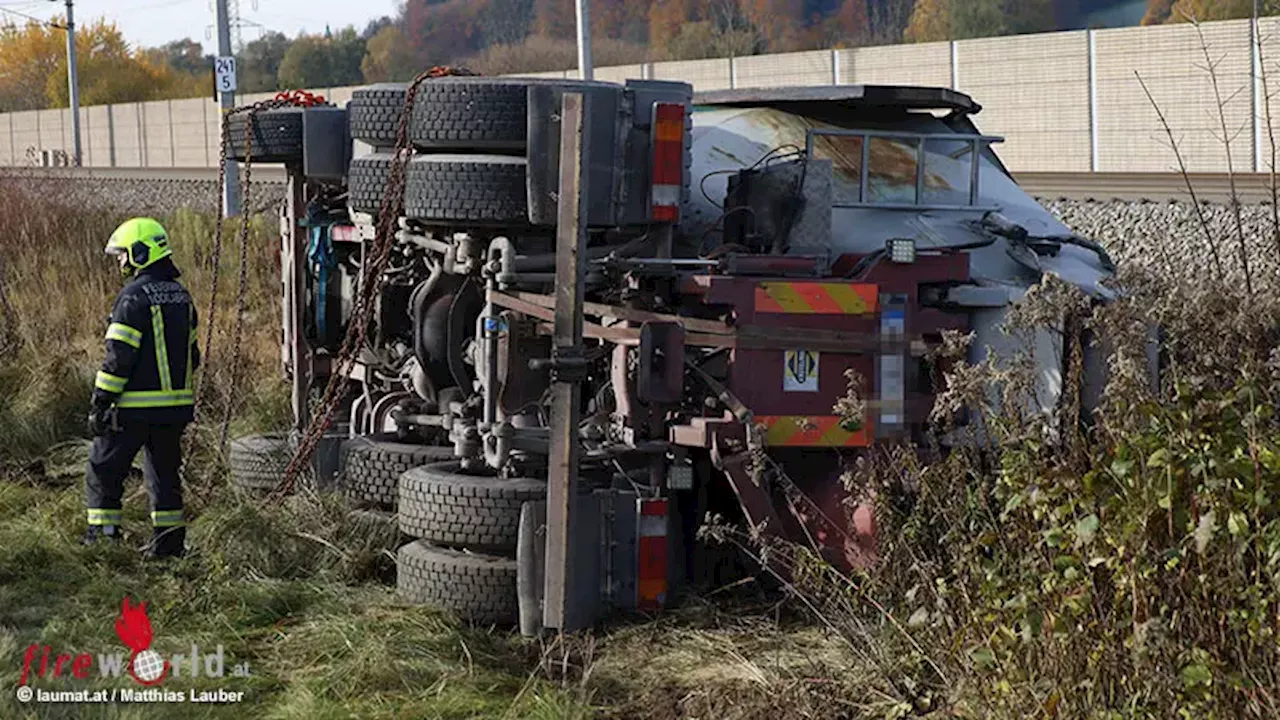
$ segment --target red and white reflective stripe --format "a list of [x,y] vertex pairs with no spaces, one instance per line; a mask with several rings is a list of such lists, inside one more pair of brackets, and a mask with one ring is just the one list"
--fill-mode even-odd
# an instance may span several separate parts
[[678,223],[680,215],[680,202],[684,181],[685,108],[683,104],[667,103],[655,103],[653,123],[654,150],[652,171],[651,214],[655,221]]
[[637,607],[642,610],[657,610],[665,605],[668,588],[667,567],[668,548],[667,543],[667,499],[638,500],[638,518]]

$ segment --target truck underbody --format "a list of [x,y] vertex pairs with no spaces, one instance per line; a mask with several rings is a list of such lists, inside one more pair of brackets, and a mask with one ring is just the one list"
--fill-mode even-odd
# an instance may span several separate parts
[[[429,546],[482,555],[497,548],[513,566],[522,627],[580,628],[609,610],[660,607],[684,584],[707,578],[694,538],[701,518],[716,514],[790,541],[814,540],[828,559],[845,570],[876,562],[873,499],[849,497],[840,479],[855,460],[879,446],[922,443],[945,369],[929,353],[949,330],[976,335],[969,359],[1033,349],[1039,369],[1038,407],[1051,411],[1060,400],[1062,335],[1048,327],[1028,349],[998,332],[1008,307],[1048,273],[1106,300],[1110,261],[1096,245],[1071,233],[1017,186],[971,118],[981,107],[962,94],[943,89],[879,87],[789,88],[694,95],[687,84],[652,81],[605,83],[469,77],[423,79],[410,103],[404,86],[376,86],[357,92],[348,108],[275,109],[256,118],[260,132],[277,115],[302,114],[300,148],[287,158],[291,188],[282,212],[283,364],[293,383],[296,431],[314,433],[316,398],[331,385],[339,395],[336,435],[431,449],[427,476],[407,472],[397,481],[401,516]],[[430,505],[454,491],[506,514],[500,541],[469,542],[459,514]],[[387,249],[361,347],[342,352],[379,247]],[[582,98],[580,154],[564,145],[574,136],[565,98]],[[349,454],[341,473],[350,477],[369,456]],[[579,203],[562,196],[577,186]]]

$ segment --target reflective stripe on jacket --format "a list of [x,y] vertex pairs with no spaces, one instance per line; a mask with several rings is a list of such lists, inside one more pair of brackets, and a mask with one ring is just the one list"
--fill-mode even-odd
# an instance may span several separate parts
[[191,421],[193,403],[193,377],[200,364],[200,353],[196,341],[197,315],[191,295],[176,279],[181,275],[171,261],[165,259],[139,272],[121,291],[114,304],[105,336],[106,356],[95,380],[94,405],[102,407],[114,405],[120,409],[121,419],[159,423],[182,423]]

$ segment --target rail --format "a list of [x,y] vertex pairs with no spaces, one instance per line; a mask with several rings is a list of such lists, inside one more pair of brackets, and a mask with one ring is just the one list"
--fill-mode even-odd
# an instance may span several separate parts
[[[1025,172],[1014,174],[1017,181],[1030,194],[1045,201],[1059,199],[1109,201],[1113,200],[1162,202],[1189,200],[1185,179],[1179,173]],[[177,168],[41,167],[0,167],[0,177],[66,178],[80,180],[125,181],[192,181],[217,182],[217,169],[198,167]],[[1229,176],[1224,173],[1194,173],[1189,176],[1198,200],[1225,204],[1231,197]],[[1234,177],[1237,195],[1242,203],[1252,204],[1272,201],[1271,176],[1267,173],[1237,173]],[[264,165],[254,169],[256,179],[284,184],[286,175],[282,167]]]

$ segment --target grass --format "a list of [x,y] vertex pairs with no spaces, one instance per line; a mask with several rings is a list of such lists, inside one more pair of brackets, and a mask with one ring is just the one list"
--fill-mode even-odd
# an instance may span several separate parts
[[[147,601],[157,648],[164,656],[223,645],[228,669],[247,661],[252,676],[169,680],[161,687],[182,692],[223,689],[246,692],[243,704],[182,706],[184,716],[219,718],[687,718],[756,718],[766,711],[780,720],[847,716],[851,708],[875,709],[876,702],[850,702],[856,683],[837,680],[851,669],[842,643],[797,617],[776,618],[777,606],[698,602],[651,621],[620,620],[597,634],[573,638],[565,647],[502,630],[468,626],[435,609],[404,604],[376,577],[381,537],[344,524],[341,503],[302,495],[275,509],[229,491],[192,523],[193,555],[167,567],[144,562],[133,546],[84,548],[77,543],[84,505],[78,484],[50,485],[12,478],[0,484],[0,687],[17,687],[26,646],[34,643],[71,653],[123,652],[113,626],[123,596]],[[20,705],[8,690],[0,696],[0,718],[162,718],[174,716],[176,705]],[[139,538],[149,531],[141,488],[134,482],[127,495],[125,528]],[[138,687],[129,680],[34,680],[31,685],[50,690]]]
[[[0,482],[0,548],[0,680],[0,686],[17,687],[25,648],[33,642],[70,652],[119,652],[124,648],[112,629],[121,599],[127,595],[146,601],[155,633],[155,648],[165,655],[184,652],[192,643],[210,649],[222,644],[229,664],[249,662],[250,678],[169,680],[164,687],[179,691],[223,688],[247,692],[246,704],[192,708],[198,717],[342,718],[355,717],[562,717],[558,710],[576,707],[568,693],[547,683],[528,684],[532,648],[517,637],[464,627],[438,611],[398,603],[392,591],[376,583],[343,581],[339,562],[329,566],[314,552],[309,570],[266,562],[250,549],[264,540],[246,533],[254,527],[210,512],[195,523],[197,553],[169,568],[143,562],[132,547],[84,548],[77,544],[83,505],[78,487],[50,488],[15,482]],[[20,706],[8,690],[0,700],[2,717],[172,717],[174,706],[145,705],[122,708],[86,706]],[[37,680],[32,684],[49,689],[132,687],[132,680],[115,681]],[[147,531],[135,487],[126,525],[141,534]]]

